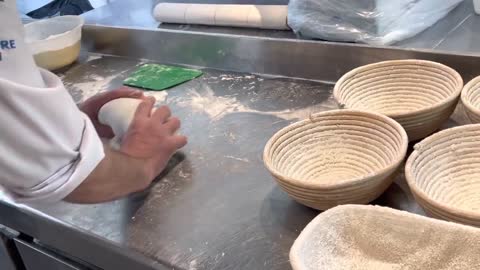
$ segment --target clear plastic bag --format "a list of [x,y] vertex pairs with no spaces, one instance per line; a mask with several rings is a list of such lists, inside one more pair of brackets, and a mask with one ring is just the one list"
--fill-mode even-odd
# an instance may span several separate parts
[[431,26],[444,17],[463,0],[342,0],[290,0],[288,11],[288,24],[295,32],[306,37],[335,41],[358,42],[374,45],[388,45],[416,35]]

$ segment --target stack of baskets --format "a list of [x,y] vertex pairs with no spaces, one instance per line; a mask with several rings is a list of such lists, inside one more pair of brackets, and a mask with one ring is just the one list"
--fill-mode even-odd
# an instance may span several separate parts
[[436,133],[415,146],[415,150],[410,157],[406,165],[406,175],[407,181],[417,201],[425,210],[427,214],[433,217],[465,224],[480,227],[480,123],[480,86],[480,76],[469,82],[464,88],[461,95],[461,99],[469,118],[473,124],[456,127]]
[[[281,187],[295,200],[310,207],[323,210],[342,204],[367,203],[378,197],[391,183],[406,154],[408,142],[422,139],[437,131],[453,112],[461,96],[469,117],[475,123],[480,122],[480,77],[467,84],[462,92],[463,80],[455,70],[439,63],[421,60],[397,60],[377,63],[359,67],[344,75],[335,85],[334,96],[343,109],[315,114],[307,119],[291,125],[281,130],[270,139],[264,150],[264,163]],[[418,203],[432,216],[461,223],[480,226],[480,124],[462,126],[442,131],[429,137],[417,145],[407,162],[406,171],[407,181]]]
[[454,111],[463,86],[463,81],[460,75],[454,70],[444,65],[435,62],[418,60],[399,60],[397,61],[389,61],[372,64],[357,68],[344,75],[334,87],[334,96],[341,106],[347,108],[377,112],[393,118],[404,127],[411,142],[423,138],[438,130]]

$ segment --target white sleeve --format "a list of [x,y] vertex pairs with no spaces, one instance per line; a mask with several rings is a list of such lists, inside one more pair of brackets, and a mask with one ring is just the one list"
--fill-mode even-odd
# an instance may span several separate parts
[[[7,4],[16,2],[15,1],[0,2],[0,50],[2,56],[0,63],[0,185],[18,202],[54,202],[64,198],[83,182],[104,157],[104,151],[102,143],[91,122],[87,116],[80,111],[58,77],[52,73],[45,70],[39,70],[35,65],[31,56],[23,43],[23,34],[15,24],[3,19],[19,19],[11,16],[11,9]],[[10,46],[12,39],[15,46],[1,47],[2,41],[7,41]]]

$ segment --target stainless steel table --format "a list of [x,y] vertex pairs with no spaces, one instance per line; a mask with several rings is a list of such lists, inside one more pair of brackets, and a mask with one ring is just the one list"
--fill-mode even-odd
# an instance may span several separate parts
[[[292,122],[307,117],[310,113],[337,108],[331,94],[333,84],[342,74],[357,66],[386,59],[414,58],[436,60],[457,69],[467,81],[480,72],[479,58],[471,55],[460,55],[323,42],[164,30],[142,30],[87,26],[84,32],[84,50],[80,62],[59,72],[74,100],[80,101],[98,92],[116,88],[135,67],[146,62],[158,62],[199,67],[205,72],[204,76],[164,92],[148,92],[162,103],[167,103],[183,122],[182,132],[189,137],[189,145],[172,159],[168,168],[147,191],[113,202],[94,205],[77,205],[62,203],[52,206],[31,208],[0,200],[0,223],[25,235],[22,245],[35,239],[40,244],[81,263],[104,269],[289,269],[288,252],[293,241],[305,225],[319,212],[295,203],[278,187],[262,164],[263,145],[277,130]],[[411,196],[401,173],[394,184],[374,203],[423,214]],[[461,106],[445,127],[467,123]]]

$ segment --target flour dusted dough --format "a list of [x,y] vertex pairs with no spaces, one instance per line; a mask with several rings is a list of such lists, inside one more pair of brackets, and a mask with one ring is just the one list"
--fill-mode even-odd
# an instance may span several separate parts
[[136,111],[137,107],[143,101],[139,99],[127,98],[120,98],[111,101],[105,104],[100,110],[98,116],[99,122],[106,125],[110,126],[114,132],[115,136],[111,141],[111,146],[115,149],[119,148],[124,135],[127,131]]
[[192,24],[211,25],[215,25],[215,17],[216,9],[215,5],[189,5],[186,10],[185,15],[185,20],[187,24]]
[[154,10],[154,15],[160,22],[165,23],[170,23],[185,24],[187,23],[186,16],[187,9],[193,5],[189,4],[185,4],[163,3],[159,3]]
[[158,3],[154,10],[154,16],[159,22],[166,23],[195,24],[206,25],[229,26],[248,27],[268,29],[288,30],[287,19],[288,10],[286,5],[236,5],[228,4],[224,5],[216,4],[194,4],[172,3]]

